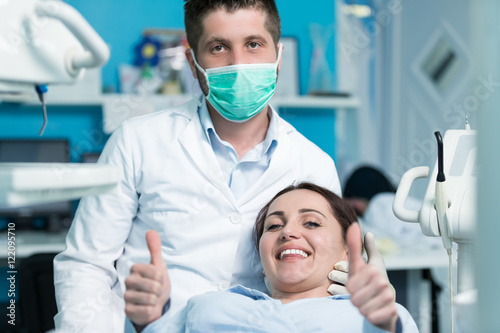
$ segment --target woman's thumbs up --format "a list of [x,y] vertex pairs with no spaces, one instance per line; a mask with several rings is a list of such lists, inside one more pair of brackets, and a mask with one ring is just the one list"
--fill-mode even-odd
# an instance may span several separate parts
[[[370,262],[366,263],[361,253],[362,245],[361,230],[358,223],[353,223],[349,228],[347,232],[347,243],[349,254],[349,277],[346,286],[351,295],[351,302],[359,309],[360,313],[370,321],[373,325],[391,332],[395,332],[398,317],[397,310],[394,300],[394,296],[393,289],[388,280],[386,273],[381,271],[377,265]],[[369,246],[372,255],[379,253],[374,247],[374,243],[369,240]]]

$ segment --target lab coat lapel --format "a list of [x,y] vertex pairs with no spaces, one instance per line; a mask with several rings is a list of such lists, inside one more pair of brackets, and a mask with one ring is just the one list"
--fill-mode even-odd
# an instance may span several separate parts
[[218,162],[211,146],[201,126],[197,112],[191,119],[190,123],[188,124],[179,138],[179,142],[183,148],[185,153],[197,168],[199,172],[205,176],[228,200],[235,208],[237,206],[233,195],[229,187],[226,183]]

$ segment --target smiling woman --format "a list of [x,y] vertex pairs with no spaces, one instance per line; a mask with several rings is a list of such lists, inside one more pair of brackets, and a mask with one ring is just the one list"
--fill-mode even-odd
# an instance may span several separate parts
[[[289,332],[418,332],[415,322],[404,308],[394,302],[391,287],[378,268],[365,262],[362,256],[361,232],[353,209],[343,199],[326,189],[307,182],[287,187],[281,191],[260,211],[255,226],[255,238],[265,273],[270,283],[271,297],[263,292],[237,285],[222,292],[210,292],[191,298],[186,307],[176,314],[168,312],[145,328],[144,332]],[[351,268],[347,287],[351,294],[329,296],[327,289],[330,283],[327,276],[334,263],[349,258]]]
[[255,228],[256,244],[260,254],[265,273],[273,287],[271,291],[273,298],[280,299],[284,304],[302,298],[330,296],[327,291],[330,282],[327,276],[332,268],[332,264],[347,259],[347,249],[345,238],[349,225],[357,219],[355,212],[343,200],[333,193],[313,184],[307,183],[302,183],[288,187],[277,194],[259,213]]

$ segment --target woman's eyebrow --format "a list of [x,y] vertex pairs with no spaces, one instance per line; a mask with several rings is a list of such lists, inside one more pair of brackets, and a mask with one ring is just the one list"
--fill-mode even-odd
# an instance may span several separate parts
[[299,212],[300,213],[314,212],[319,214],[326,218],[326,216],[322,213],[319,211],[313,209],[303,208],[304,209],[300,209]]
[[284,211],[275,211],[270,213],[265,217],[268,218],[270,216],[276,215],[277,216],[283,217],[284,215]]

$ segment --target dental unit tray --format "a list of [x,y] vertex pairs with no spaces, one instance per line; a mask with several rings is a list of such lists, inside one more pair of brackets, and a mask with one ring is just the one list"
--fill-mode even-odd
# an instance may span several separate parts
[[58,163],[0,163],[0,207],[19,207],[51,202],[76,199],[88,195],[93,195],[110,191],[116,187],[118,176],[114,166],[98,164]]

